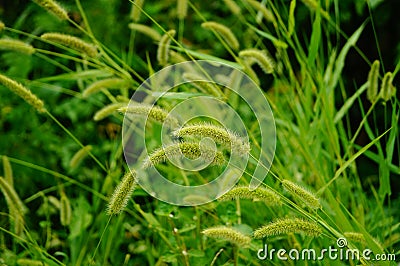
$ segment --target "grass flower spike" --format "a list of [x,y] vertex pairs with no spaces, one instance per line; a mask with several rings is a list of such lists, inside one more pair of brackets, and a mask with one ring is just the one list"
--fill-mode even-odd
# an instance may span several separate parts
[[393,79],[393,75],[391,72],[387,72],[384,76],[382,82],[380,91],[379,95],[386,103],[392,97],[395,95],[396,91],[396,89],[392,83]]
[[74,155],[70,161],[70,167],[73,168],[77,167],[84,158],[88,155],[92,148],[92,146],[90,145],[88,145],[82,148],[77,152]]
[[254,238],[259,239],[272,236],[293,233],[302,233],[306,235],[313,236],[318,236],[322,234],[322,230],[318,224],[311,222],[298,218],[288,218],[286,219],[281,219],[271,223],[256,230],[255,230],[253,234]]
[[219,23],[212,21],[208,21],[210,22],[205,22],[200,25],[204,28],[207,29],[214,31],[222,37],[222,38],[232,49],[237,50],[239,49],[239,43],[237,39],[231,30],[227,27],[226,26]]
[[376,99],[378,95],[378,84],[379,70],[380,64],[379,60],[375,60],[372,65],[370,71],[368,75],[368,81],[367,98],[372,104]]
[[9,161],[8,157],[3,155],[2,157],[3,167],[4,177],[6,181],[11,185],[9,186],[13,186],[13,174],[11,165]]
[[128,104],[126,103],[117,102],[117,103],[110,104],[104,107],[95,113],[94,117],[92,118],[96,121],[99,121],[107,117],[115,112],[121,108],[126,106]]
[[113,88],[118,89],[123,88],[129,85],[129,84],[126,80],[118,78],[107,78],[109,79],[105,79],[99,80],[93,83],[89,86],[82,92],[82,96],[85,98],[89,97],[88,96],[98,92],[103,89],[111,89],[109,88],[115,89]]
[[1,84],[19,96],[38,111],[38,112],[42,113],[46,111],[43,101],[41,100],[28,89],[19,83],[1,74],[0,75],[0,84]]
[[143,6],[144,2],[144,0],[135,0],[131,10],[130,17],[134,22],[136,22],[140,20],[140,16],[142,11],[141,10]]
[[234,15],[239,15],[241,12],[241,8],[237,5],[236,1],[232,0],[223,0],[224,3]]
[[90,57],[97,57],[98,53],[97,48],[92,44],[88,43],[77,37],[65,34],[57,33],[46,33],[41,35],[41,38],[45,40],[57,43],[73,49],[89,56]]
[[211,238],[222,239],[230,242],[238,246],[243,247],[247,247],[250,245],[251,239],[250,237],[238,231],[233,228],[222,226],[218,226],[220,227],[214,227],[208,228],[202,231],[202,233],[206,236]]
[[239,56],[245,60],[246,60],[247,64],[251,66],[255,61],[267,75],[274,72],[275,64],[272,58],[269,57],[265,51],[263,51],[255,49],[247,49],[239,52]]
[[121,181],[117,187],[114,191],[109,201],[109,203],[107,209],[107,214],[110,215],[116,215],[121,213],[126,206],[133,192],[137,182],[136,181],[136,172],[127,172],[124,176]]
[[285,189],[289,191],[292,195],[306,204],[306,206],[312,209],[317,209],[321,208],[321,205],[319,200],[314,194],[302,187],[288,180],[283,180],[282,183]]
[[177,0],[177,16],[179,19],[183,19],[187,16],[188,4],[188,0]]
[[173,132],[174,136],[178,137],[193,136],[205,137],[209,137],[218,143],[222,144],[227,145],[231,148],[233,153],[238,154],[244,156],[250,152],[250,144],[246,141],[238,136],[234,133],[228,130],[223,127],[202,123],[204,124],[196,124],[185,126]]
[[72,211],[70,202],[68,198],[64,192],[61,193],[60,208],[60,219],[61,225],[66,226],[68,226],[71,222],[72,215]]
[[157,59],[159,63],[161,66],[165,66],[168,63],[170,46],[171,41],[175,35],[176,33],[176,31],[174,30],[170,30],[164,34],[161,38],[159,44],[157,52]]
[[52,0],[34,0],[36,3],[61,20],[68,20],[69,18],[67,11],[59,5],[56,1]]
[[9,50],[27,54],[30,55],[34,54],[35,52],[35,48],[31,45],[21,41],[17,40],[10,39],[6,38],[2,38],[1,40],[0,38],[0,50]]
[[153,120],[163,124],[165,123],[165,125],[171,128],[175,128],[179,126],[179,123],[177,119],[171,115],[169,115],[168,111],[165,110],[157,106],[154,106],[142,104],[137,104],[133,105],[125,106],[121,108],[119,108],[119,111],[125,113],[130,114],[143,115]]
[[200,157],[211,161],[211,165],[223,165],[225,161],[224,157],[222,153],[218,151],[216,152],[210,148],[206,147],[202,147],[197,143],[189,143],[184,142],[180,143],[175,143],[165,147],[160,148],[155,151],[145,160],[143,164],[143,168],[146,169],[152,166],[155,166],[159,164],[167,161],[169,157],[177,157],[184,156],[191,159],[196,159]]
[[249,187],[241,186],[237,186],[239,187],[235,187],[217,199],[220,201],[225,201],[239,199],[249,199],[255,201],[262,201],[271,206],[276,205],[280,205],[281,203],[280,196],[276,193],[269,189],[259,187],[253,190],[250,190]]
[[131,23],[127,26],[131,29],[146,35],[152,39],[156,41],[160,41],[162,36],[161,35],[159,32],[152,28],[146,25],[134,23]]

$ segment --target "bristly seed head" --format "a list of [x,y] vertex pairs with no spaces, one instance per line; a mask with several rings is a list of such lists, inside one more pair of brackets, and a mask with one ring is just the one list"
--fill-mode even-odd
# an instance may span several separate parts
[[159,42],[157,53],[157,59],[159,63],[161,66],[165,66],[168,62],[169,58],[169,53],[171,40],[173,39],[176,33],[176,31],[172,29],[172,30],[167,31],[161,38]]
[[219,227],[214,227],[208,228],[202,231],[202,233],[208,237],[219,239],[222,239],[230,242],[240,247],[247,247],[249,246],[252,238],[238,231],[233,228],[224,226],[217,226]]
[[321,208],[321,205],[319,200],[314,194],[302,187],[288,180],[283,180],[282,183],[285,189],[289,191],[293,196],[305,203],[306,206],[312,209],[317,209]]
[[284,219],[281,219],[255,230],[253,234],[254,238],[259,239],[271,236],[278,235],[293,233],[302,233],[306,235],[313,236],[318,236],[322,234],[322,229],[317,223],[308,221],[298,218],[288,218]]
[[10,39],[6,38],[2,38],[1,40],[0,38],[0,50],[9,50],[26,54],[31,55],[35,53],[35,48],[31,45],[27,43],[23,42],[19,40]]
[[376,99],[378,95],[378,82],[379,72],[380,62],[379,60],[375,60],[371,66],[370,73],[369,71],[368,77],[368,81],[367,98],[372,104]]
[[220,144],[227,145],[231,148],[233,153],[242,156],[244,156],[250,152],[250,146],[249,142],[238,136],[238,135],[223,127],[205,123],[198,124],[194,124],[182,127],[174,131],[173,134],[176,137],[194,136],[203,137],[208,137],[212,139],[216,142]]
[[232,49],[237,50],[239,49],[239,43],[236,37],[230,29],[226,26],[216,22],[212,21],[207,21],[209,22],[204,22],[200,25],[204,28],[207,29],[214,31],[221,36],[221,37]]
[[1,74],[0,75],[0,84],[2,84],[14,93],[21,97],[23,99],[40,113],[42,113],[46,111],[43,101],[41,100],[28,89],[19,83]]
[[126,206],[134,190],[137,183],[136,178],[136,174],[137,173],[132,170],[134,172],[128,172],[126,173],[117,187],[114,191],[109,201],[109,203],[107,209],[107,214],[110,215],[116,215],[121,213]]
[[98,53],[97,48],[92,44],[86,42],[81,39],[74,36],[65,34],[57,33],[46,33],[41,35],[42,39],[57,43],[71,48],[75,50],[83,53],[93,58],[97,57]]
[[171,157],[179,157],[183,156],[188,158],[193,159],[201,158],[207,161],[211,161],[211,165],[223,165],[225,162],[224,155],[219,151],[215,151],[211,148],[202,146],[197,143],[181,142],[179,143],[175,143],[165,147],[162,147],[153,152],[143,163],[143,168],[146,169],[154,165],[155,166],[161,163],[165,162]]
[[239,187],[235,187],[217,199],[220,201],[225,201],[239,199],[249,199],[255,201],[262,201],[271,206],[276,205],[281,205],[281,202],[280,197],[278,194],[271,190],[266,188],[259,187],[253,190],[250,190],[248,186],[237,186]]
[[59,5],[56,1],[52,0],[34,0],[36,3],[61,20],[68,20],[69,18],[67,11]]

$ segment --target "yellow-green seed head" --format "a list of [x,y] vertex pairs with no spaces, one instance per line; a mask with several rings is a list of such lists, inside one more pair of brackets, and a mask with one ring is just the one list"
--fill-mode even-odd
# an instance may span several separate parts
[[176,31],[172,29],[172,30],[167,31],[161,38],[159,42],[157,53],[157,59],[159,63],[161,66],[165,66],[168,62],[169,58],[169,53],[171,40],[173,39],[176,33]]
[[202,231],[202,233],[206,236],[211,238],[222,239],[230,242],[240,247],[247,247],[250,245],[251,241],[251,237],[248,236],[240,232],[233,228],[224,226],[217,226],[219,227],[214,227],[208,228]]
[[98,53],[97,49],[94,45],[84,41],[81,39],[70,35],[58,33],[46,33],[42,35],[41,34],[41,38],[45,40],[60,44],[73,49],[82,53],[90,57],[97,57]]
[[276,205],[281,205],[281,202],[280,197],[278,194],[271,190],[266,188],[259,187],[253,190],[250,190],[249,187],[241,186],[237,186],[239,187],[235,187],[217,199],[220,201],[225,201],[239,199],[249,199],[255,201],[262,201],[271,206]]
[[89,85],[82,93],[82,97],[86,98],[90,95],[94,94],[102,90],[103,89],[120,89],[129,86],[129,82],[123,79],[119,78],[108,78],[106,79],[99,80]]
[[313,236],[318,236],[322,234],[322,229],[318,224],[298,218],[288,218],[284,219],[281,219],[264,226],[260,228],[255,230],[253,234],[254,238],[259,239],[272,236],[293,233],[302,233],[306,235]]
[[155,166],[168,160],[168,158],[175,157],[179,157],[183,156],[192,159],[202,158],[206,161],[211,161],[210,165],[223,165],[225,162],[224,155],[219,151],[216,152],[212,149],[208,147],[203,147],[197,143],[181,142],[183,143],[175,143],[165,147],[160,148],[155,151],[145,160],[143,164],[143,168],[146,169],[152,166]]
[[275,64],[274,60],[270,57],[268,55],[265,51],[260,50],[256,49],[247,49],[239,52],[239,56],[245,60],[247,64],[251,66],[254,62],[258,64],[265,73],[269,74],[274,72]]
[[110,215],[115,215],[119,214],[123,211],[127,204],[135,188],[137,182],[136,181],[136,172],[127,172],[124,176],[121,181],[117,187],[114,191],[109,201],[107,209],[107,214]]
[[301,201],[308,207],[312,209],[317,209],[321,208],[321,205],[319,200],[314,194],[302,187],[288,180],[283,180],[282,183],[285,189],[289,191],[290,194]]
[[174,131],[173,135],[177,137],[195,136],[202,137],[208,137],[212,139],[219,144],[223,144],[231,148],[233,153],[244,156],[250,152],[250,143],[229,130],[222,127],[210,124],[204,123],[200,124],[194,124],[182,127]]
[[178,119],[169,114],[168,111],[165,110],[157,106],[153,106],[144,104],[134,104],[136,105],[131,105],[120,108],[119,107],[119,111],[128,114],[133,114],[146,116],[150,119],[157,122],[162,123],[162,124],[171,128],[175,128],[179,126],[179,124]]
[[372,65],[368,76],[368,84],[367,95],[367,99],[372,103],[377,99],[378,93],[378,84],[379,70],[380,64],[379,60],[375,60]]
[[65,193],[63,193],[61,194],[60,207],[60,221],[62,226],[67,226],[71,223],[72,213],[71,205],[69,200]]
[[31,55],[35,53],[35,48],[31,45],[21,41],[7,38],[4,38],[0,39],[0,50],[8,50],[22,53],[26,54]]
[[131,23],[127,26],[131,29],[146,35],[152,39],[156,41],[160,41],[162,36],[161,35],[159,32],[152,28],[146,25],[134,23]]
[[34,2],[35,2],[43,8],[47,10],[47,11],[55,16],[61,20],[68,20],[69,18],[67,11],[56,2],[57,1],[51,0],[34,0]]
[[212,21],[208,21],[201,24],[203,28],[211,30],[220,35],[220,36],[232,49],[237,50],[239,49],[239,43],[236,37],[230,29],[226,26],[216,22]]
[[11,91],[19,96],[38,111],[38,112],[42,113],[46,111],[43,101],[41,100],[28,89],[19,83],[1,74],[0,75],[0,84],[1,84],[6,87]]
[[92,148],[92,146],[90,145],[88,145],[82,148],[77,152],[74,155],[70,161],[70,167],[73,168],[77,167],[84,158],[88,155]]
[[107,117],[115,112],[121,108],[126,106],[128,104],[126,103],[122,103],[118,102],[118,103],[109,104],[98,111],[96,112],[93,118],[95,121],[99,121]]
[[4,177],[6,181],[11,185],[9,186],[13,186],[13,173],[11,165],[9,161],[8,157],[3,155],[2,157],[3,167]]
[[387,72],[384,76],[382,82],[380,91],[379,96],[386,102],[390,100],[390,98],[394,96],[396,92],[396,89],[394,85],[392,84],[393,80],[393,75],[391,72]]

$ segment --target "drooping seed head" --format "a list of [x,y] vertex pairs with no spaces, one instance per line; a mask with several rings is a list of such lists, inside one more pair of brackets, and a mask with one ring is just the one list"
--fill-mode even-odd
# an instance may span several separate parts
[[396,93],[396,89],[394,85],[392,84],[393,80],[393,75],[391,72],[387,72],[384,76],[382,82],[380,91],[379,95],[385,102],[389,101],[391,97],[393,97]]
[[130,17],[134,22],[136,22],[140,20],[140,16],[142,12],[141,10],[143,6],[144,2],[144,0],[135,0],[131,10]]
[[12,186],[2,177],[0,177],[0,189],[3,193],[6,199],[6,201],[10,210],[11,210],[12,208],[15,213],[19,213],[22,217],[28,210],[18,195],[13,186]]
[[320,226],[314,222],[307,221],[299,218],[284,218],[286,219],[281,219],[273,222],[260,228],[255,230],[253,234],[254,238],[259,239],[272,236],[293,233],[302,233],[306,235],[313,236],[318,236],[322,234],[322,230]]
[[368,76],[368,84],[367,95],[367,99],[372,103],[377,99],[378,93],[378,82],[379,72],[380,62],[379,60],[375,60],[372,65]]
[[262,201],[271,206],[277,205],[281,205],[281,202],[280,197],[278,194],[271,190],[266,188],[259,187],[253,190],[250,190],[248,186],[237,186],[239,187],[235,187],[217,199],[220,201],[225,201],[239,199],[249,199],[255,201]]
[[83,147],[77,152],[74,155],[70,161],[70,167],[73,168],[77,167],[84,158],[88,155],[92,148],[92,146],[90,145],[86,145],[88,146]]
[[201,24],[203,28],[211,30],[220,35],[220,36],[232,49],[237,50],[239,49],[239,43],[236,37],[230,29],[226,26],[222,24],[213,21],[209,21]]
[[81,39],[77,37],[66,34],[56,33],[46,33],[41,35],[41,38],[45,40],[60,44],[73,49],[86,55],[90,57],[97,57],[98,53],[96,46],[90,43],[86,42]]
[[230,242],[240,247],[247,247],[250,245],[251,241],[251,237],[248,236],[244,234],[233,228],[224,226],[217,226],[219,227],[214,227],[208,228],[202,231],[202,233],[206,236],[211,238],[222,239]]
[[38,112],[42,113],[46,111],[43,101],[41,100],[28,89],[19,83],[1,74],[0,75],[0,84],[4,85],[6,87],[11,91],[19,96],[38,111]]
[[233,153],[244,156],[250,152],[250,146],[249,142],[238,136],[238,135],[223,127],[205,123],[201,123],[199,124],[194,124],[182,127],[174,131],[173,134],[176,137],[196,136],[201,137],[208,137],[212,139],[216,142],[220,144],[226,145],[231,148]]
[[161,35],[159,32],[152,28],[146,25],[134,23],[129,23],[128,27],[131,29],[146,35],[152,39],[156,41],[160,41],[162,36]]
[[65,193],[63,193],[61,194],[60,205],[60,221],[62,226],[67,226],[71,223],[72,213],[71,205],[69,200]]
[[41,6],[43,8],[47,10],[47,11],[55,16],[61,20],[68,20],[69,18],[67,11],[56,2],[57,1],[51,0],[34,0],[34,2]]
[[146,169],[152,166],[155,166],[168,160],[168,158],[175,158],[184,156],[190,159],[194,159],[201,158],[207,161],[211,161],[210,165],[223,165],[225,162],[224,155],[219,151],[215,152],[212,148],[201,146],[199,143],[181,142],[179,143],[174,143],[165,147],[162,147],[156,150],[145,160],[143,164],[143,168]]
[[136,172],[127,172],[124,176],[121,181],[117,187],[114,191],[109,201],[107,209],[107,214],[110,215],[115,215],[119,214],[123,211],[127,204],[134,190],[137,183],[136,180]]
[[366,240],[363,234],[362,233],[354,232],[346,232],[342,234],[346,237],[345,238],[358,243],[365,245],[367,244]]
[[177,15],[178,19],[183,19],[187,16],[188,4],[188,0],[177,0]]
[[292,195],[301,201],[308,207],[312,209],[317,209],[321,208],[321,205],[319,200],[314,194],[302,187],[288,180],[283,180],[282,183],[285,189]]
[[168,111],[165,110],[157,106],[153,106],[144,104],[138,104],[132,105],[131,103],[131,105],[120,108],[119,107],[119,111],[128,114],[133,114],[147,116],[148,118],[160,123],[171,128],[175,128],[179,126],[179,122],[178,119],[169,114]]
[[99,80],[90,85],[82,92],[82,96],[85,98],[89,97],[88,96],[98,92],[103,89],[119,89],[127,87],[129,84],[129,82],[123,79],[119,78],[109,78],[105,79]]
[[172,30],[167,31],[161,38],[159,42],[157,53],[157,59],[159,63],[161,66],[165,66],[168,62],[169,58],[169,53],[171,40],[173,39],[176,33],[176,31],[172,29]]
[[269,74],[274,72],[275,64],[274,60],[270,57],[269,57],[265,51],[263,51],[256,49],[247,49],[239,52],[239,56],[248,62],[246,63],[251,66],[254,62],[258,64],[265,73]]
[[35,53],[35,48],[31,45],[27,43],[17,40],[7,38],[3,38],[1,39],[0,40],[0,49],[3,50],[9,50],[26,54],[31,55]]
[[[260,12],[265,19],[267,21],[275,24],[276,22],[276,20],[273,14],[263,3],[253,0],[246,0],[247,3],[251,6],[258,12]],[[261,18],[260,21],[261,23]]]
[[232,14],[237,15],[239,15],[241,12],[241,8],[237,5],[236,1],[232,0],[223,0],[224,3],[232,13]]
[[94,117],[92,118],[96,121],[102,120],[115,112],[121,108],[126,106],[128,104],[126,103],[117,102],[117,103],[110,104],[104,107],[95,113]]

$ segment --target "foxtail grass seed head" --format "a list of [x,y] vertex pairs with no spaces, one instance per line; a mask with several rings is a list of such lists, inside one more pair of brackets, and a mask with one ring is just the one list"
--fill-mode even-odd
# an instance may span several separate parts
[[107,117],[115,112],[121,108],[126,106],[128,104],[126,103],[117,102],[117,103],[110,104],[104,107],[95,113],[94,117],[92,118],[96,121],[99,121]]
[[292,195],[303,202],[306,206],[312,209],[317,209],[321,208],[321,205],[319,200],[314,194],[302,187],[288,180],[283,180],[282,183],[285,189]]
[[85,54],[90,57],[97,57],[98,53],[97,48],[93,44],[86,42],[81,39],[77,37],[65,34],[57,33],[46,33],[41,35],[41,38],[45,40],[60,44],[73,49],[84,54]]
[[8,182],[11,187],[13,187],[13,173],[11,165],[9,161],[8,157],[3,155],[2,157],[3,167],[3,172],[5,180]]
[[251,241],[251,237],[248,236],[238,231],[233,228],[224,226],[217,226],[219,227],[214,227],[208,228],[202,231],[203,234],[208,237],[218,239],[222,239],[230,242],[238,246],[243,247],[247,247],[250,245]]
[[224,3],[227,8],[233,13],[231,14],[238,15],[241,13],[241,8],[237,5],[236,1],[232,0],[223,0]]
[[82,96],[85,98],[102,90],[103,89],[120,89],[129,86],[129,82],[123,79],[119,78],[110,78],[106,79],[98,80],[90,85],[82,92]]
[[285,219],[281,219],[273,222],[260,228],[255,230],[253,234],[254,238],[259,239],[272,236],[293,233],[302,233],[309,236],[318,236],[322,234],[322,230],[320,226],[314,222],[307,221],[299,218],[287,218]]
[[41,100],[28,89],[19,83],[1,74],[0,75],[0,83],[11,91],[19,96],[38,111],[38,112],[42,113],[46,111],[43,101]]
[[141,33],[146,35],[152,39],[156,41],[160,41],[162,36],[161,35],[159,32],[152,28],[146,25],[134,23],[129,23],[128,26],[131,30],[134,30]]
[[223,127],[204,123],[196,124],[185,126],[174,131],[173,134],[176,137],[194,136],[203,137],[208,137],[212,139],[216,142],[227,146],[232,149],[232,152],[239,155],[244,156],[250,152],[250,146],[249,142],[240,137],[236,134],[229,130]]
[[88,146],[83,147],[78,151],[77,151],[71,159],[69,164],[71,168],[75,168],[87,157],[89,153],[92,149],[92,146],[90,145],[86,145]]
[[224,96],[221,90],[218,86],[217,84],[208,81],[204,78],[196,74],[188,72],[184,72],[182,76],[184,80],[189,81],[191,85],[192,85],[201,91],[207,94],[209,94],[215,96],[215,97],[224,98]]
[[211,30],[220,35],[221,37],[232,49],[237,50],[239,49],[239,43],[236,37],[230,29],[226,26],[222,24],[213,21],[209,21],[201,24],[203,28]]
[[57,1],[51,0],[34,0],[34,2],[35,2],[50,13],[52,14],[61,20],[68,20],[69,18],[67,11],[56,2]]
[[266,188],[259,187],[253,190],[250,190],[248,186],[237,186],[232,189],[217,199],[220,201],[227,201],[239,199],[249,199],[255,201],[262,201],[271,206],[277,205],[281,205],[281,202],[280,197],[278,194],[271,190]]
[[130,17],[132,20],[132,21],[136,22],[140,20],[141,12],[142,12],[141,10],[143,6],[144,2],[144,0],[135,0],[131,10]]
[[177,15],[178,19],[183,19],[187,16],[188,4],[188,0],[177,0]]
[[159,42],[157,53],[157,59],[159,63],[161,66],[165,66],[168,62],[169,58],[169,53],[171,40],[173,39],[176,33],[176,31],[174,30],[169,30],[162,36]]
[[379,60],[375,60],[372,65],[368,76],[368,84],[367,95],[367,99],[372,103],[377,99],[378,93],[378,81],[380,64]]
[[386,102],[390,100],[390,98],[394,96],[396,92],[396,88],[394,87],[392,83],[393,79],[393,76],[391,72],[387,72],[383,77],[380,91],[379,96]]
[[60,221],[62,226],[67,226],[71,223],[72,213],[71,205],[69,200],[65,193],[61,193],[60,206]]
[[192,159],[202,158],[207,161],[211,161],[211,165],[223,165],[225,162],[224,155],[219,151],[215,152],[212,148],[202,146],[198,143],[184,142],[175,143],[165,147],[160,148],[156,150],[145,160],[143,164],[143,168],[146,169],[152,166],[155,166],[168,160],[168,158],[174,157],[178,157],[183,156]]
[[35,48],[31,45],[21,41],[12,39],[5,38],[1,38],[3,39],[0,39],[0,50],[8,50],[22,53],[26,54],[31,55],[35,53]]
[[[248,2],[250,6],[252,6],[256,11],[261,13],[263,18],[265,18],[266,21],[271,22],[275,24],[276,22],[276,20],[273,14],[265,5],[260,2],[253,0],[246,0],[246,2]],[[261,20],[260,21],[261,23]]]
[[20,214],[21,215],[25,214],[28,210],[21,200],[17,193],[16,192],[13,186],[12,186],[2,177],[0,177],[0,189],[3,193],[6,199],[8,206],[10,210]]
[[0,33],[5,29],[5,25],[1,20],[0,23]]
[[125,113],[129,114],[133,114],[147,116],[148,118],[160,123],[164,124],[169,127],[172,128],[177,128],[179,125],[178,119],[169,114],[168,111],[165,110],[157,106],[154,106],[142,104],[136,104],[138,105],[133,105],[125,106],[121,108],[119,108],[119,111]]
[[109,201],[107,209],[107,214],[110,215],[115,215],[119,214],[123,211],[127,204],[135,188],[137,182],[136,181],[136,172],[127,172],[124,176],[121,181],[117,187],[114,191]]
[[265,51],[263,51],[255,49],[247,49],[239,52],[239,57],[244,58],[242,59],[247,60],[247,65],[252,65],[253,62],[257,63],[266,74],[269,74],[274,72],[275,64],[274,60],[270,57],[269,57]]

